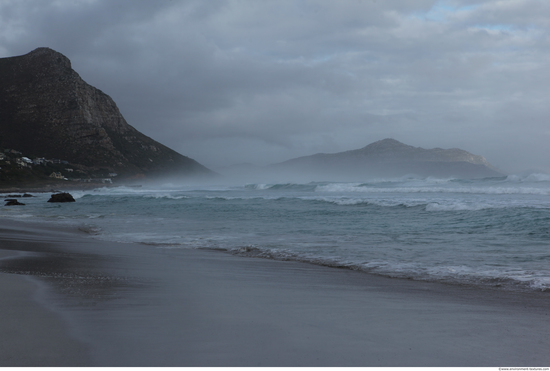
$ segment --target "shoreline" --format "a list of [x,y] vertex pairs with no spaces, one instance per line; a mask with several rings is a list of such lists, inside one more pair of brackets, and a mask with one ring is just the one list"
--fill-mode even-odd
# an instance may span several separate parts
[[[48,225],[6,220],[0,230],[0,275],[5,283],[0,286],[0,295],[12,298],[5,305],[0,325],[6,326],[21,309],[31,307],[39,313],[31,330],[35,344],[21,334],[0,332],[1,342],[15,344],[10,354],[20,355],[17,362],[0,356],[0,365],[29,365],[160,366],[421,366],[457,367],[480,366],[490,367],[516,365],[549,366],[550,301],[547,296],[380,277],[366,273],[301,263],[236,256],[218,251],[155,248],[137,244],[124,244],[94,240],[71,229],[51,229]],[[75,347],[54,348],[48,362],[35,358],[35,363],[22,363],[39,341],[55,344],[71,344]],[[28,284],[37,279],[46,289]],[[57,334],[52,340],[47,333]]]
[[12,186],[0,185],[0,194],[19,193],[47,193],[65,191],[76,191],[87,190],[106,187],[112,187],[129,186],[126,184],[107,184],[72,182],[68,181],[64,183],[54,183],[22,185],[14,185]]

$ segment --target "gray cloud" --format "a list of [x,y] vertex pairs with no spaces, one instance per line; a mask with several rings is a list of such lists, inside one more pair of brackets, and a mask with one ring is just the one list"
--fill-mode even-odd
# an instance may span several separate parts
[[178,151],[214,168],[241,162],[269,163],[318,152],[333,152],[357,148],[388,136],[412,145],[426,147],[459,147],[484,156],[496,165],[513,171],[534,166],[550,172],[548,138],[550,73],[548,68],[550,3],[540,0],[434,1],[382,0],[318,1],[124,1],[62,1],[0,0],[0,56],[20,55],[40,46],[48,46],[70,57],[74,67],[86,81],[113,97],[129,124]]

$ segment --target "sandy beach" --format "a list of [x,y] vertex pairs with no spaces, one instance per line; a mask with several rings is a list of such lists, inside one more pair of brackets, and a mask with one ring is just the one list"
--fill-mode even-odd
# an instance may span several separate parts
[[33,224],[2,220],[0,244],[0,366],[397,366],[430,366],[453,367],[478,366],[550,366],[550,296],[546,293],[517,293],[378,277],[358,272],[299,263],[240,257],[217,251],[174,249],[99,241],[72,230],[53,229],[45,224]]

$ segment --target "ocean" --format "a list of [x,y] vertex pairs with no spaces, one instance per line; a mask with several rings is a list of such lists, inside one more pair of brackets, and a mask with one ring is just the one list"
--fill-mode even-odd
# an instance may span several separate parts
[[153,249],[209,249],[226,251],[231,254],[278,260],[292,260],[327,266],[357,270],[376,275],[453,284],[497,287],[504,290],[539,291],[550,290],[550,175],[532,174],[475,180],[408,177],[376,180],[363,183],[324,182],[267,184],[195,185],[169,183],[138,187],[106,187],[90,190],[69,192],[76,198],[76,203],[47,203],[50,194],[34,193],[35,197],[21,199],[26,205],[0,208],[0,217],[58,224],[78,228],[94,239],[144,244]]

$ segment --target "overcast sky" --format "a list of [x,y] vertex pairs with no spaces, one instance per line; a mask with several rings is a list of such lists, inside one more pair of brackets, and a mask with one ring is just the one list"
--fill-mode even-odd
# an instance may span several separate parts
[[121,0],[0,0],[0,58],[25,54],[38,47],[47,46],[65,54],[83,79],[112,97],[129,124],[154,139],[213,169],[246,162],[262,165],[310,154],[355,149],[388,137],[422,148],[460,148],[486,157],[489,162],[508,171],[536,168],[550,172],[550,0],[352,0],[348,1],[268,0],[235,1]]

